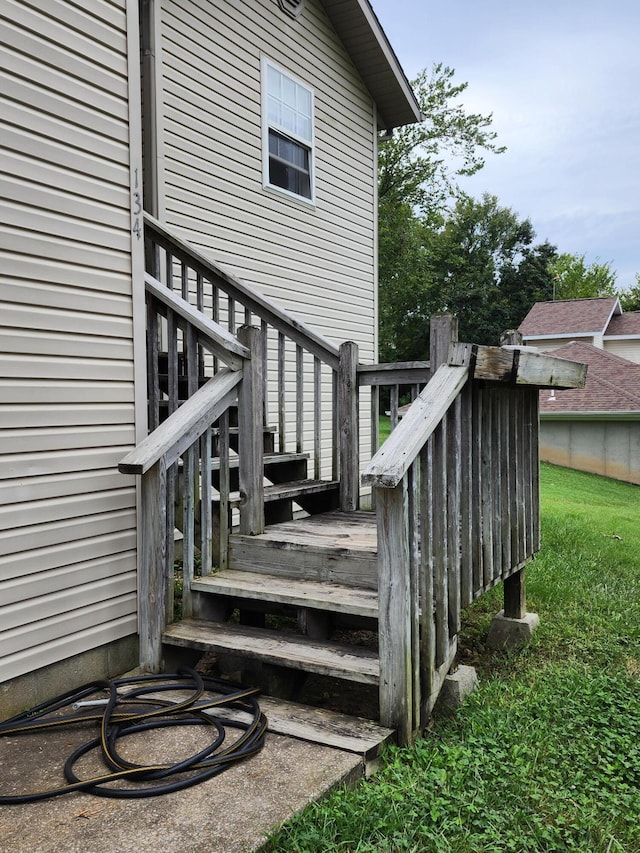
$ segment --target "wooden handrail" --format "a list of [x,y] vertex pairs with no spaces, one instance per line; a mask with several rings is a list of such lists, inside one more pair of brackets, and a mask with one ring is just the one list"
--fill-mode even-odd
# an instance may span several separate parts
[[212,422],[218,419],[235,400],[237,396],[236,389],[242,378],[242,371],[223,369],[204,385],[178,409],[174,412],[122,460],[118,467],[121,473],[130,474],[144,474],[164,456],[166,468],[171,466],[188,447],[201,435]]
[[385,386],[393,384],[400,385],[407,385],[428,382],[430,377],[430,363],[426,361],[387,363],[375,364],[358,364],[357,369],[358,386]]
[[145,212],[144,217],[145,226],[152,232],[156,242],[175,256],[188,258],[189,266],[196,272],[217,284],[221,285],[228,294],[261,318],[302,346],[334,369],[338,370],[339,360],[339,350],[336,346],[279,307],[273,302],[226,270],[197,249],[182,239],[164,224]]
[[250,357],[249,350],[245,347],[230,333],[220,325],[192,307],[189,303],[174,291],[170,290],[147,272],[145,278],[146,290],[181,317],[195,329],[198,335],[200,343],[221,359],[232,369],[237,370],[242,367],[243,360]]
[[361,477],[362,483],[384,488],[395,488],[402,479],[431,435],[437,427],[467,380],[469,373],[469,366],[458,366],[442,365],[428,384],[412,404],[402,420],[370,462]]

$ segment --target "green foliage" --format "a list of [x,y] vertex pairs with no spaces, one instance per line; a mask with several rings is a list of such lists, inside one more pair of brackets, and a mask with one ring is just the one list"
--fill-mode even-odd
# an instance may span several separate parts
[[468,87],[467,83],[454,83],[455,70],[437,63],[431,71],[424,69],[411,84],[426,120],[421,123],[397,129],[392,139],[380,144],[379,157],[379,196],[381,210],[390,211],[399,206],[406,205],[423,215],[438,214],[457,190],[456,178],[463,175],[472,175],[484,166],[484,152],[502,153],[506,148],[497,145],[495,132],[490,130],[492,117],[467,113],[458,99]]
[[498,609],[497,591],[478,599],[467,612],[461,643],[467,649],[475,643],[478,667],[485,673],[479,688],[452,717],[440,718],[411,749],[391,749],[381,774],[351,789],[340,789],[289,822],[271,839],[270,850],[290,853],[432,851],[439,853],[627,853],[640,850],[640,493],[639,487],[546,465],[541,469],[543,547],[527,576],[530,609],[539,612],[542,622],[531,645],[520,653],[502,654],[481,649],[490,610]]
[[616,274],[611,268],[610,262],[603,263],[597,262],[588,265],[585,260],[585,255],[563,253],[552,259],[549,264],[549,271],[554,281],[554,299],[569,299],[603,297],[615,295],[615,286]]
[[618,291],[618,295],[620,302],[623,311],[640,311],[640,274],[636,273],[636,283],[628,289]]

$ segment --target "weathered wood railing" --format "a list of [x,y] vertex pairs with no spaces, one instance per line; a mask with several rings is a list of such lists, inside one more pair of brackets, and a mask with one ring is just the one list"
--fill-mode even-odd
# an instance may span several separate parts
[[[263,526],[261,491],[263,487],[261,445],[257,451],[251,437],[262,433],[261,341],[259,328],[242,327],[237,339],[222,327],[195,311],[186,300],[146,275],[149,347],[157,366],[157,341],[161,335],[159,317],[165,322],[168,368],[168,386],[165,392],[169,414],[160,423],[160,385],[157,376],[149,397],[154,400],[150,415],[155,429],[118,465],[122,473],[141,475],[141,527],[140,592],[141,666],[155,672],[160,667],[161,633],[172,618],[174,581],[174,544],[177,470],[181,461],[180,498],[182,513],[179,525],[183,535],[183,615],[191,615],[190,583],[195,570],[196,532],[198,527],[198,549],[201,555],[203,573],[207,574],[213,562],[212,546],[213,528],[217,521],[211,502],[211,463],[214,423],[222,424],[218,440],[227,474],[221,473],[228,481],[228,411],[237,404],[241,435],[248,437],[238,456],[240,489],[247,497],[240,510],[240,526],[246,533],[260,532]],[[218,371],[198,388],[196,359],[202,351],[218,361]],[[178,352],[180,339],[184,344],[181,351],[186,364],[187,400],[178,407]]]
[[[240,325],[257,324],[261,330],[261,354],[263,385],[263,423],[277,433],[273,449],[282,452],[307,453],[310,459],[310,474],[316,479],[326,475],[341,481],[341,504],[344,509],[355,508],[359,489],[358,476],[357,383],[355,379],[358,351],[350,342],[338,347],[294,318],[256,290],[234,276],[160,222],[145,213],[145,234],[147,241],[147,263],[155,279],[161,281],[167,290],[180,293],[195,309],[235,335]],[[218,368],[217,360],[200,355],[197,362],[200,377],[213,375]],[[168,322],[157,338],[165,332],[170,341],[173,333]]]
[[377,514],[379,606],[380,706],[382,723],[398,729],[400,741],[409,742],[427,718],[455,656],[461,609],[500,580],[505,581],[505,614],[521,618],[524,605],[523,570],[539,546],[537,412],[539,387],[569,387],[576,384],[576,364],[514,350],[447,343],[453,333],[450,326],[443,335],[432,335],[431,361],[433,376],[365,470],[362,482],[373,487]]

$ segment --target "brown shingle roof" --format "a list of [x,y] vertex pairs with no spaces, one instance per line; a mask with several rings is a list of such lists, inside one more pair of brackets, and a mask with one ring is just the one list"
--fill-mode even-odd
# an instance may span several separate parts
[[615,309],[620,310],[617,296],[590,299],[564,300],[535,303],[518,329],[525,338],[551,336],[556,335],[566,337],[579,334],[603,334]]
[[550,391],[546,390],[540,393],[540,413],[567,413],[606,412],[611,413],[640,412],[640,365],[634,363],[586,343],[573,342],[553,351],[552,355],[588,364],[585,388],[556,391],[554,400]]
[[625,335],[640,336],[640,311],[634,311],[613,316],[607,328],[605,337]]

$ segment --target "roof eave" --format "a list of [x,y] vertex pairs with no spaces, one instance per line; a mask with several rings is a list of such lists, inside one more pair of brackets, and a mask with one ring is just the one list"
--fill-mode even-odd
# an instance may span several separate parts
[[541,420],[552,420],[561,421],[581,419],[586,420],[629,421],[640,421],[640,411],[628,410],[602,410],[580,411],[545,411],[541,409],[539,415]]
[[423,116],[411,86],[368,0],[321,0],[326,12],[377,106],[379,127],[386,130],[423,121]]

